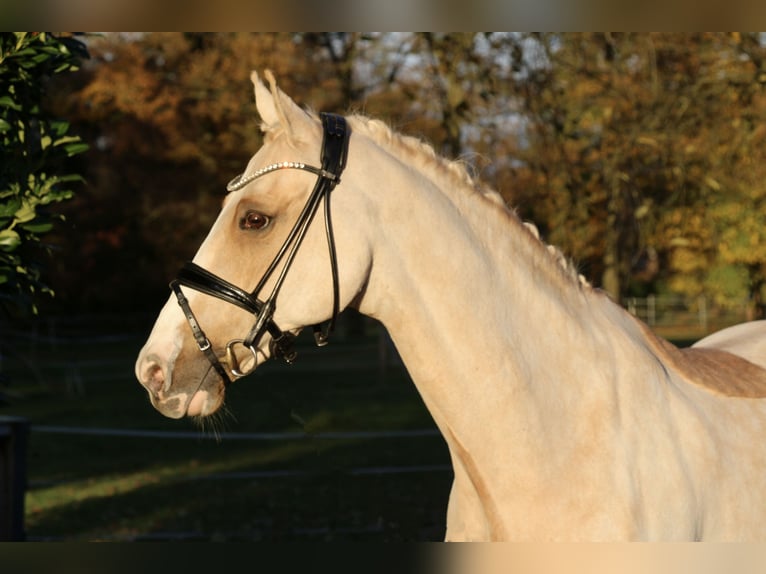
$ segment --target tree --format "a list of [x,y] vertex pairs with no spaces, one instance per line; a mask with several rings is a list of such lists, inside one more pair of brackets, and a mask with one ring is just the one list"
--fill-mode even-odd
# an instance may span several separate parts
[[[732,206],[759,195],[761,176],[757,158],[763,158],[757,134],[763,124],[763,50],[757,37],[725,34],[551,34],[522,36],[518,43],[527,53],[521,60],[527,68],[519,76],[521,101],[527,119],[528,145],[521,155],[524,181],[530,183],[553,241],[581,257],[590,277],[619,299],[631,290],[635,263],[650,249],[665,263],[662,278],[670,289],[694,295],[719,283],[709,273],[725,263],[726,246],[732,243],[719,230]],[[762,211],[749,212],[760,221]],[[753,174],[743,177],[742,168]],[[748,202],[755,210],[759,203]]]
[[[760,292],[764,274],[760,237],[764,172],[764,53],[760,37],[747,34],[418,34],[309,33],[305,34],[189,33],[154,33],[124,37],[114,34],[90,45],[90,65],[54,94],[48,104],[57,115],[69,117],[93,145],[87,156],[87,186],[66,208],[81,244],[75,260],[59,257],[57,289],[82,307],[114,309],[167,297],[166,285],[184,258],[191,257],[217,214],[227,181],[239,172],[261,144],[248,71],[271,67],[283,89],[313,109],[340,112],[359,110],[388,122],[399,131],[425,138],[441,153],[466,162],[526,218],[538,223],[545,238],[575,258],[586,276],[618,298],[664,289],[687,294]],[[99,281],[82,285],[82,273],[99,275]]]
[[750,297],[752,316],[763,316],[763,286],[766,281],[766,237],[762,231],[766,226],[766,153],[763,143],[766,132],[766,85],[765,48],[758,34],[717,34],[702,36],[703,44],[697,54],[697,66],[702,82],[694,100],[703,110],[683,144],[687,172],[694,175],[698,188],[683,204],[670,206],[661,217],[658,229],[671,244],[669,266],[672,273],[669,284],[678,291],[695,295],[703,292],[712,296],[721,304]]
[[0,306],[37,312],[38,294],[53,292],[43,280],[42,265],[37,258],[40,246],[45,250],[48,246],[41,242],[42,236],[53,229],[55,222],[61,218],[50,209],[52,205],[72,198],[71,184],[82,179],[79,175],[67,172],[66,159],[84,151],[87,147],[78,136],[70,134],[69,123],[46,114],[40,105],[48,81],[55,75],[76,70],[81,60],[88,56],[85,45],[73,36],[44,33],[0,33],[0,152],[3,156],[0,160]]
[[[218,214],[227,182],[244,169],[252,154],[262,145],[249,77],[250,70],[271,68],[280,80],[280,85],[300,102],[324,109],[341,111],[346,107],[339,95],[341,83],[329,53],[295,34],[205,33],[150,33],[137,36],[110,34],[90,44],[91,62],[47,103],[53,110],[75,121],[78,129],[93,144],[87,155],[87,186],[66,211],[70,222],[76,226],[81,246],[78,253],[58,258],[57,285],[73,304],[92,310],[102,308],[118,309],[135,306],[137,301],[152,306],[167,295],[167,283],[185,259],[191,258]],[[99,277],[99,281],[82,283],[82,273]]]

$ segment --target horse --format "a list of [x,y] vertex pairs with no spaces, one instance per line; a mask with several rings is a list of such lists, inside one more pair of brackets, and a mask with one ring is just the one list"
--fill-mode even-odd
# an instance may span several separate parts
[[325,344],[336,315],[350,307],[383,323],[448,447],[454,476],[446,510],[446,541],[766,541],[766,379],[766,348],[751,341],[766,341],[763,321],[744,325],[681,349],[654,334],[647,326],[582,277],[562,251],[545,243],[537,231],[459,162],[440,157],[425,141],[395,132],[385,122],[362,115],[317,114],[293,102],[268,70],[250,74],[265,142],[229,186],[220,213],[192,261],[183,266],[136,362],[136,375],[156,409],[168,417],[206,417],[221,407],[228,385],[273,357],[293,361],[292,339],[303,329],[314,325],[318,344]]

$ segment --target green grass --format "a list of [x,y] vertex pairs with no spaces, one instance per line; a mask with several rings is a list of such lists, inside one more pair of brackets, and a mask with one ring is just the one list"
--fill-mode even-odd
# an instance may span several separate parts
[[[25,524],[28,539],[79,540],[193,539],[205,540],[442,540],[447,501],[452,475],[450,470],[426,470],[405,474],[354,474],[355,469],[391,466],[450,465],[446,447],[441,437],[353,439],[328,439],[312,435],[325,432],[420,429],[435,429],[434,423],[402,367],[388,367],[384,383],[379,377],[375,339],[338,344],[319,351],[305,346],[296,366],[267,365],[252,376],[233,384],[227,395],[226,414],[215,422],[214,429],[200,428],[193,420],[168,420],[152,408],[145,393],[132,376],[132,364],[144,337],[137,335],[134,339],[90,345],[58,343],[54,348],[37,349],[33,360],[38,377],[30,377],[21,356],[5,361],[5,375],[11,377],[11,384],[0,391],[8,391],[12,402],[0,409],[0,415],[25,415],[33,426],[50,425],[193,432],[193,439],[87,436],[30,432],[27,456],[29,485],[25,505]],[[227,440],[225,432],[306,432],[306,437],[275,441]],[[81,395],[61,382],[72,378],[72,365],[80,363]],[[294,476],[252,475],[272,471],[290,471]]]
[[[12,381],[0,390],[10,395],[10,404],[0,408],[0,415],[25,415],[35,427],[43,425],[192,432],[193,439],[88,436],[32,432],[29,438],[25,526],[29,539],[80,540],[200,539],[207,540],[441,540],[444,535],[446,509],[452,474],[449,469],[397,474],[355,474],[355,470],[373,467],[449,466],[449,455],[441,437],[354,439],[330,439],[315,435],[322,432],[435,429],[435,425],[403,367],[390,365],[381,381],[376,335],[336,342],[323,349],[313,348],[308,337],[302,337],[298,362],[293,366],[269,363],[252,376],[236,382],[227,393],[225,414],[202,428],[192,420],[168,420],[154,410],[133,375],[133,363],[147,332],[137,328],[135,334],[101,340],[85,323],[81,332],[56,331],[55,342],[30,343],[23,338],[0,340],[6,350],[1,373]],[[288,440],[243,441],[224,438],[226,432],[273,432],[306,433],[305,437]],[[285,470],[293,475],[266,476],[265,473]],[[82,385],[70,384],[77,373]]]

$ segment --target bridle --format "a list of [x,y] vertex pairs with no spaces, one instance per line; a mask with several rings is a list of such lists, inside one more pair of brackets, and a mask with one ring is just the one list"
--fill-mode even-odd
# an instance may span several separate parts
[[[227,386],[231,379],[197,320],[181,288],[182,285],[223,300],[255,314],[255,322],[245,338],[230,340],[226,346],[226,360],[234,377],[242,377],[252,372],[257,362],[258,343],[267,332],[271,335],[270,348],[271,354],[291,364],[298,355],[293,347],[295,335],[279,328],[273,319],[278,294],[309,227],[320,205],[324,200],[324,218],[333,285],[333,305],[331,318],[323,325],[313,326],[315,341],[318,346],[326,345],[339,313],[339,279],[330,205],[331,192],[339,182],[346,162],[350,129],[342,116],[322,112],[323,137],[321,155],[321,168],[297,162],[284,162],[271,164],[248,175],[240,174],[226,186],[229,192],[241,189],[257,178],[282,169],[298,169],[308,171],[317,176],[317,181],[294,225],[278,252],[254,289],[249,293],[192,262],[186,262],[170,285],[185,316],[197,345]],[[247,372],[241,370],[235,351],[236,345],[241,345],[252,353],[253,365]],[[284,262],[269,296],[262,302],[257,296],[283,260]]]

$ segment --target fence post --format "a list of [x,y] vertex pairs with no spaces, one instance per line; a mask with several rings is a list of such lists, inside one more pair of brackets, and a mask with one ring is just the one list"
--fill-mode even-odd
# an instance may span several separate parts
[[698,299],[699,315],[699,322],[700,326],[703,330],[707,331],[708,327],[707,299],[704,295],[700,295]]
[[22,417],[0,416],[0,541],[25,541],[24,522],[24,501],[26,486],[26,459],[27,439],[29,431],[29,421]]
[[656,297],[654,294],[650,294],[646,299],[647,305],[647,324],[651,326],[656,326]]

